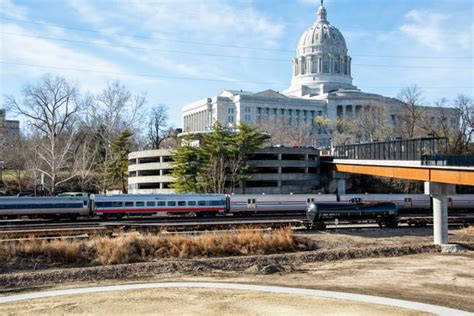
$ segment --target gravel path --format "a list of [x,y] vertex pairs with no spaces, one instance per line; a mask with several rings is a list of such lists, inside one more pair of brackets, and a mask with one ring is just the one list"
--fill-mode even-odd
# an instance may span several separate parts
[[[243,291],[246,293],[257,292],[296,295],[287,299],[291,300],[307,296],[327,299],[349,301],[373,305],[381,305],[422,312],[443,315],[472,315],[471,313],[449,308],[427,304],[374,296],[328,291],[271,286],[265,286],[245,284],[223,283],[191,282],[165,282],[163,283],[151,283],[119,285],[100,287],[92,287],[50,291],[46,291],[0,297],[0,304],[5,304],[20,301],[83,294],[89,294],[122,291],[134,291],[146,289],[175,289],[179,288],[190,289],[205,289],[232,290]],[[134,299],[133,304],[139,306],[143,303],[140,300]],[[409,313],[409,311],[398,311],[404,314]],[[58,302],[50,301],[50,304],[58,304]],[[0,313],[5,306],[0,305]],[[317,313],[322,313],[320,305]],[[48,302],[39,302],[38,304],[48,304]],[[219,297],[214,297],[213,300],[219,300]],[[114,292],[112,296],[120,296]],[[348,306],[343,305],[345,309]]]

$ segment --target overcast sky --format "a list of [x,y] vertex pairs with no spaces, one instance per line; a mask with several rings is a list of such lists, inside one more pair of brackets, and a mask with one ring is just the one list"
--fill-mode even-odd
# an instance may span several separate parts
[[[159,104],[168,105],[171,123],[176,127],[181,127],[181,107],[187,103],[214,96],[224,89],[259,91],[270,89],[281,91],[289,86],[291,78],[291,61],[299,38],[303,31],[314,23],[319,1],[307,0],[41,0],[0,0],[0,68],[1,72],[0,93],[19,95],[24,84],[37,81],[45,73],[58,74],[78,84],[83,92],[99,92],[107,83],[117,79],[134,92],[146,92],[149,107]],[[346,39],[350,55],[353,59],[352,73],[355,85],[363,91],[395,97],[401,88],[416,83],[424,89],[428,104],[442,97],[453,98],[460,93],[473,96],[474,67],[473,54],[474,21],[472,0],[325,0],[329,21],[340,30]]]

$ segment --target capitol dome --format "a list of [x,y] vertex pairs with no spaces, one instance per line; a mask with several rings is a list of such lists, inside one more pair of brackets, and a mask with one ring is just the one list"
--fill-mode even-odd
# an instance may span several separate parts
[[346,53],[348,52],[345,40],[343,36],[339,30],[328,22],[326,9],[321,2],[315,23],[302,34],[298,43],[296,51],[296,55],[293,60],[292,79],[291,87],[284,93],[297,96],[320,94],[341,89],[356,89],[352,86],[351,67],[351,57]]

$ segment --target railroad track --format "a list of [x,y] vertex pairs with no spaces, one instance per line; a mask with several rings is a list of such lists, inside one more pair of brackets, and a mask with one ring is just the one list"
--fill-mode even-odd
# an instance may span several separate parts
[[[39,238],[71,236],[111,235],[130,232],[152,233],[161,232],[200,232],[212,230],[232,230],[245,228],[253,229],[276,228],[290,226],[296,228],[303,228],[305,216],[267,216],[269,215],[244,218],[240,217],[225,216],[212,218],[129,218],[118,220],[112,220],[94,219],[74,222],[70,221],[13,221],[0,223],[0,240],[6,240],[22,238]],[[377,229],[377,225],[369,224],[358,224],[342,223],[336,227],[327,222],[329,229],[354,229],[373,228]],[[466,216],[456,218],[450,217],[450,225],[459,226],[466,224]],[[472,224],[474,217],[470,217]]]
[[28,237],[31,238],[41,237],[81,235],[87,234],[90,235],[96,235],[102,233],[106,233],[107,228],[99,224],[82,224],[78,225],[68,224],[42,225],[38,224],[29,224],[31,225],[13,226],[2,226],[0,229],[0,239],[24,238]]
[[94,223],[104,223],[117,222],[117,221],[125,223],[129,222],[138,223],[136,222],[145,223],[152,223],[159,222],[166,223],[168,222],[173,223],[178,221],[181,222],[187,222],[206,221],[210,220],[215,221],[227,221],[230,219],[262,219],[266,218],[279,219],[301,219],[305,218],[305,214],[298,214],[285,213],[281,214],[254,214],[247,217],[235,217],[231,215],[219,215],[215,217],[209,217],[207,218],[170,216],[162,217],[149,216],[139,217],[127,217],[120,219],[116,219],[112,218],[108,219],[100,218],[80,218],[76,220],[67,219],[67,218],[58,220],[50,219],[29,219],[25,218],[21,219],[16,219],[0,220],[0,229],[5,226],[14,225],[46,224],[71,224]]
[[239,218],[230,217],[226,218],[198,219],[159,220],[137,221],[124,220],[116,221],[105,221],[90,223],[61,223],[53,222],[31,223],[24,223],[20,225],[0,225],[0,239],[13,239],[24,238],[65,236],[84,235],[112,235],[125,232],[131,232],[135,231],[148,233],[168,231],[170,232],[191,231],[224,230],[229,230],[245,228],[276,228],[288,226],[299,227],[303,225],[303,218],[300,219],[279,217],[275,218],[251,218],[245,219]]

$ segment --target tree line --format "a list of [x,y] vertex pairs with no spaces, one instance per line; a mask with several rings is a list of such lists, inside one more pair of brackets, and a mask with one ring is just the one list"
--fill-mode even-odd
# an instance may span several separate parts
[[407,139],[425,137],[429,135],[436,137],[447,137],[449,141],[449,152],[458,154],[473,153],[473,148],[469,147],[472,141],[474,126],[474,106],[472,98],[464,95],[459,95],[453,100],[442,98],[434,102],[433,107],[428,107],[422,89],[414,84],[402,89],[396,98],[402,101],[396,114],[391,114],[388,106],[384,104],[368,107],[361,107],[357,113],[352,113],[351,117],[338,117],[333,121],[325,115],[316,116],[312,122],[299,122],[295,124],[283,118],[264,116],[259,124],[262,131],[268,132],[272,136],[271,143],[293,146],[310,146],[316,144],[319,137],[331,138],[332,145],[349,144],[359,142],[366,142],[381,141],[399,138]]
[[[6,95],[4,104],[5,108],[25,119],[25,127],[20,135],[7,141],[8,146],[0,148],[0,155],[3,165],[6,190],[13,192],[30,191],[36,194],[54,194],[61,191],[73,191],[104,192],[110,189],[117,189],[127,193],[128,153],[132,150],[136,150],[174,146],[176,142],[176,130],[167,125],[167,108],[161,104],[152,108],[149,114],[145,109],[147,99],[145,94],[130,92],[126,86],[117,81],[110,83],[98,94],[81,94],[78,87],[60,76],[45,75],[37,83],[25,85],[20,98]],[[148,126],[142,127],[144,120],[148,122]]]

